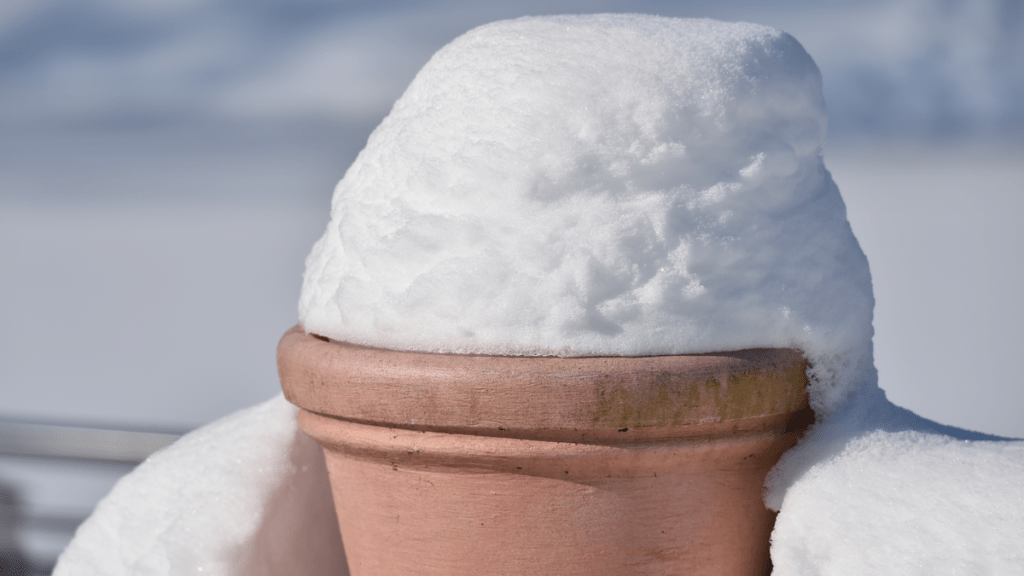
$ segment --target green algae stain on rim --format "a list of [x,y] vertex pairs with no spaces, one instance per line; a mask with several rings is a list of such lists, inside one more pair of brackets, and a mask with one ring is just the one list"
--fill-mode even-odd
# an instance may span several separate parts
[[676,426],[700,423],[699,417],[694,416],[701,411],[701,386],[689,384],[679,386],[672,374],[663,372],[656,377],[657,385],[652,389],[645,389],[639,394],[633,389],[623,388],[605,378],[594,382],[594,393],[595,399],[591,424],[596,428],[612,428],[621,429],[651,427]]
[[[654,376],[649,375],[637,376],[645,380],[653,380],[653,385],[641,387],[622,386],[621,379],[595,378],[592,389],[594,397],[590,422],[594,428],[613,428],[623,431],[636,428],[657,428],[728,422],[786,413],[803,409],[807,404],[807,389],[806,361],[772,362],[767,365],[760,365],[756,362],[742,370],[724,371],[711,377],[694,379],[691,375],[662,372]],[[756,353],[760,351],[742,351],[735,354]]]

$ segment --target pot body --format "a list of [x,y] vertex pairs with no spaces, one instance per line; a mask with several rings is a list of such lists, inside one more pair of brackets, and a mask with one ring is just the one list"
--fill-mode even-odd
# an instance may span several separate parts
[[500,574],[517,575],[764,574],[768,568],[768,541],[775,516],[761,502],[765,475],[813,419],[807,404],[805,364],[798,352],[782,349],[685,356],[598,358],[508,357],[437,355],[379,350],[326,341],[295,327],[282,339],[277,356],[285,396],[300,407],[299,426],[323,446],[350,571],[354,576]]

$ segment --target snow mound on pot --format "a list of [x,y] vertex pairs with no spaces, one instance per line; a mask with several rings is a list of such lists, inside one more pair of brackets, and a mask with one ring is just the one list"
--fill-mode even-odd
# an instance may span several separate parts
[[813,363],[812,405],[822,411],[840,403],[854,385],[875,383],[870,347],[873,299],[867,262],[846,221],[845,206],[820,157],[827,123],[818,68],[795,39],[778,30],[758,25],[635,15],[599,15],[516,19],[478,27],[440,50],[416,77],[336,188],[329,226],[308,257],[299,310],[305,329],[339,340],[393,349],[511,355],[658,355],[762,347],[799,347]]

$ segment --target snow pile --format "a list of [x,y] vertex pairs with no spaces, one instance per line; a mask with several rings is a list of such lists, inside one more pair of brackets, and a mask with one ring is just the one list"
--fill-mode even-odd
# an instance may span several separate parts
[[154,455],[120,481],[79,530],[54,569],[54,576],[125,576],[190,574],[251,576],[297,574],[313,576],[336,576],[344,573],[344,560],[321,448],[296,427],[296,408],[280,397],[229,416],[186,435],[170,447]]
[[911,431],[892,433],[873,431],[851,440],[829,463],[813,468],[792,488],[777,520],[772,538],[774,575],[948,574],[1020,574],[1024,568],[1024,442],[968,442],[948,436]]
[[779,512],[770,542],[775,575],[859,576],[865,574],[1024,574],[1024,507],[1024,443],[938,424],[891,404],[879,388],[861,390],[839,411],[813,427],[799,444],[787,453],[769,476],[766,504]]
[[[780,31],[756,25],[609,15],[514,20],[477,28],[439,52],[417,77],[337,188],[328,229],[309,257],[299,312],[307,330],[362,344],[431,351],[570,355],[687,353],[761,346],[797,346],[812,360],[812,400],[819,422],[770,474],[766,503],[781,512],[771,540],[775,574],[1024,573],[1024,446],[937,425],[891,405],[877,386],[871,351],[872,293],[867,263],[846,221],[843,202],[821,160],[825,116],[817,67],[796,41]],[[55,575],[211,573],[215,574],[342,573],[322,456],[311,441],[296,430],[293,410],[280,398],[193,433],[125,478],[81,529],[56,569]]]
[[789,35],[764,26],[631,15],[523,18],[480,27],[452,42],[429,61],[375,132],[334,193],[331,224],[308,258],[299,318],[307,330],[340,340],[393,349],[513,355],[637,355],[690,353],[766,346],[802,348],[815,365],[813,403],[819,411],[838,404],[853,386],[875,381],[870,349],[872,297],[867,262],[846,221],[844,204],[820,157],[827,123],[819,72],[803,48]]

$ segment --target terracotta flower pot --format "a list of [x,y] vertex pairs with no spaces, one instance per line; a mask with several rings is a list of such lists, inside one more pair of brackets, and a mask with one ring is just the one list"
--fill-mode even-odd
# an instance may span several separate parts
[[697,355],[641,357],[512,357],[410,353],[354,346],[307,334],[298,326],[285,333],[278,348],[279,373],[286,398],[300,407],[299,426],[323,446],[350,571],[354,575],[527,575],[762,574],[768,570],[768,540],[775,516],[762,504],[762,487],[767,472],[814,418],[807,404],[805,361],[796,350],[760,349]]

